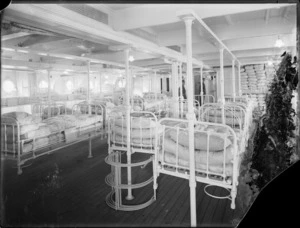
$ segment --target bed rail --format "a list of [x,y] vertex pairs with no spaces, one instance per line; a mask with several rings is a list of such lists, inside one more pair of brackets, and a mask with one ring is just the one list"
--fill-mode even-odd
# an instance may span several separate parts
[[37,103],[32,105],[32,113],[33,115],[42,117],[42,119],[46,119],[55,116],[65,114],[71,114],[71,111],[67,108],[65,104],[61,102],[40,102],[42,103]]

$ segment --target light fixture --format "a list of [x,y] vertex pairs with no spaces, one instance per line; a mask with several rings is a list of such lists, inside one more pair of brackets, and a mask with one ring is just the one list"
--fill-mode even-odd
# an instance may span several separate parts
[[128,60],[131,62],[133,62],[135,60],[133,56],[131,55],[130,55]]
[[283,46],[284,46],[284,42],[281,40],[279,36],[278,35],[278,39],[276,41],[274,46],[280,48]]
[[272,66],[273,65],[273,61],[272,60],[268,60],[267,62],[268,66]]

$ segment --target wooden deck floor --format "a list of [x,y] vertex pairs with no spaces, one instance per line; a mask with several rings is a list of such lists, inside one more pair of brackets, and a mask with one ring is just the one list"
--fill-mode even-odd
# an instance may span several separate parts
[[[14,161],[2,160],[1,178],[1,186],[2,206],[1,224],[8,226],[85,226],[101,226],[190,226],[189,189],[188,180],[178,178],[161,174],[158,180],[157,200],[151,205],[144,209],[130,212],[122,211],[117,211],[106,205],[105,197],[112,190],[105,182],[106,175],[110,173],[111,168],[103,161],[107,154],[107,145],[106,140],[93,140],[93,158],[88,159],[87,142],[83,142],[49,155],[27,162],[32,165],[23,169],[23,174],[18,176]],[[230,209],[230,203],[228,199],[220,200],[209,197],[203,192],[204,184],[197,182],[197,218],[198,226],[223,227],[233,227],[232,221],[238,208],[234,210]],[[153,195],[152,183],[148,186],[133,192],[135,199],[127,203],[144,202]],[[152,168],[150,164],[134,172],[132,181],[137,182],[151,176]],[[211,187],[211,192],[217,195],[223,195],[229,193],[221,188]]]

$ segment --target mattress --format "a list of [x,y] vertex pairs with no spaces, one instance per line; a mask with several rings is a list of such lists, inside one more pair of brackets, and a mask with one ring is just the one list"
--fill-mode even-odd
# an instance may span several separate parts
[[[222,175],[223,169],[224,151],[212,152],[203,151],[199,150],[195,150],[195,161],[196,169],[203,171],[205,171],[208,165],[209,171],[218,173]],[[178,165],[188,168],[189,166],[189,152],[188,148],[179,144],[177,145],[173,140],[169,138],[165,138],[164,151],[164,157],[162,157],[162,151],[160,151],[159,160],[173,165],[177,163],[176,158],[176,150],[178,150]],[[232,175],[232,168],[233,150],[231,146],[228,146],[225,151],[225,172],[228,176]],[[208,155],[208,164],[207,162],[207,154]]]
[[[156,133],[155,128],[131,128],[130,133],[131,137],[136,138],[152,138],[156,136]],[[112,126],[111,130],[116,134],[120,135],[127,136],[127,129],[126,127]],[[157,131],[160,133],[162,132],[162,126],[160,126]]]
[[[207,150],[207,148],[211,151],[218,151],[222,150],[231,144],[231,140],[230,139],[225,137],[225,141],[224,138],[219,134],[211,134],[209,138],[209,146],[207,143],[207,133],[201,132],[195,132],[194,136],[195,148],[195,149],[200,150]],[[183,146],[188,147],[189,143],[189,138],[188,131],[186,130],[180,130],[177,134],[177,130],[173,129],[169,129],[165,134],[165,138],[170,138],[174,141],[178,140],[178,144],[182,145]]]
[[[155,128],[157,124],[156,122],[148,118],[138,117],[131,117],[131,128]],[[114,125],[116,126],[123,127],[121,126],[126,127],[127,125],[127,123],[125,118],[118,118],[114,120]]]
[[[155,142],[155,138],[142,138],[138,137],[138,138],[131,137],[131,144],[134,145],[142,145],[140,144],[147,146],[154,146]],[[127,142],[127,136],[115,134],[110,140],[116,143],[125,144],[126,146]]]
[[[176,163],[176,157],[174,154],[166,152],[165,154],[164,152],[164,162],[168,163],[171,165],[175,165]],[[221,165],[209,165],[208,168],[209,171],[218,174],[223,174],[223,164],[219,164]],[[197,155],[196,156],[196,161],[195,165],[196,171],[201,172],[206,172],[207,167],[207,163],[203,164],[200,162],[198,162]],[[225,166],[225,175],[228,176],[232,176],[233,172],[233,164],[231,163],[226,163]],[[183,160],[184,159],[179,159],[177,164],[183,167],[189,168],[189,161]],[[159,159],[160,161],[162,160],[161,155]]]

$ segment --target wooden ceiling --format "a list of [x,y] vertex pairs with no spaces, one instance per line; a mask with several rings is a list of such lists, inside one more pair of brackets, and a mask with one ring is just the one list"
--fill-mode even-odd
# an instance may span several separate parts
[[[86,65],[87,60],[92,59],[92,64],[95,68],[108,67],[117,63],[118,67],[122,68],[124,64],[124,52],[114,47],[128,45],[132,47],[130,54],[135,60],[129,63],[137,69],[145,68],[163,71],[170,71],[170,61],[177,60],[185,62],[185,24],[176,16],[176,12],[182,9],[192,9],[228,48],[242,64],[264,63],[270,59],[277,60],[284,50],[296,54],[296,4],[290,4],[138,4],[22,4],[11,4],[4,12],[2,22],[2,64],[10,60],[9,64],[25,64],[30,61],[31,65],[43,63],[50,64],[55,68],[56,64],[64,64],[68,67]],[[194,68],[202,64],[207,67],[219,67],[219,47],[202,27],[194,23],[192,36],[193,60]],[[286,45],[282,48],[274,47],[275,41],[279,36]],[[224,65],[231,65],[231,57],[225,54]]]

